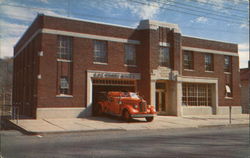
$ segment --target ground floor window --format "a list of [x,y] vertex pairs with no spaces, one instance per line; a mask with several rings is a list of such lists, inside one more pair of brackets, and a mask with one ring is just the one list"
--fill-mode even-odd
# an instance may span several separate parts
[[212,98],[211,93],[212,95],[212,91],[211,89],[212,85],[210,84],[199,84],[187,83],[183,83],[182,86],[183,97],[182,98],[182,104],[188,106],[211,106],[212,104],[211,102]]

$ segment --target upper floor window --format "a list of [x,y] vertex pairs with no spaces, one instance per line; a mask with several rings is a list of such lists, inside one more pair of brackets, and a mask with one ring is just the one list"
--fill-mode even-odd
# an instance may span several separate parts
[[126,44],[125,47],[125,64],[130,65],[136,65],[136,55],[135,46],[133,45]]
[[213,71],[214,70],[213,65],[213,55],[211,54],[205,54],[204,58],[205,60],[205,71]]
[[159,54],[159,64],[160,66],[164,66],[169,67],[170,65],[170,61],[169,48],[167,47],[160,47]]
[[72,59],[72,39],[71,37],[63,36],[58,36],[58,51],[57,56],[59,59],[63,59],[70,60]]
[[224,72],[230,72],[231,70],[231,63],[232,65],[231,61],[231,57],[229,56],[225,56],[224,59]]
[[183,68],[186,69],[193,69],[193,52],[189,51],[184,51],[183,54]]
[[107,45],[106,47],[107,43],[104,41],[100,41],[94,40],[94,62],[108,63],[107,62]]
[[69,94],[69,84],[68,77],[66,76],[62,76],[60,79],[60,94]]

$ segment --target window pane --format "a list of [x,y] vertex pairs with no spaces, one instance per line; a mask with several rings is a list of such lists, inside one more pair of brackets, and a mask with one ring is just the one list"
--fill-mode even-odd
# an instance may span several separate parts
[[212,91],[211,90],[211,85],[209,84],[199,84],[183,83],[182,88],[183,95],[182,100],[182,105],[191,106],[211,106],[211,95]]
[[106,42],[102,41],[94,41],[94,62],[101,62],[106,63],[107,61],[106,46]]
[[64,76],[60,78],[60,94],[68,94],[69,92],[69,86],[68,77],[67,77]]
[[224,71],[226,72],[230,72],[231,70],[231,60],[230,56],[225,56],[224,59]]
[[159,54],[159,64],[160,66],[164,66],[169,67],[170,65],[170,61],[169,48],[167,47],[160,47]]
[[193,69],[193,52],[188,51],[184,51],[183,54],[183,68],[186,69]]
[[57,54],[58,58],[62,59],[71,60],[72,58],[72,39],[71,37],[63,36],[58,36],[58,52]]
[[135,46],[133,45],[125,45],[125,64],[130,65],[136,65],[136,57]]
[[205,54],[205,70],[208,71],[213,71],[213,58],[212,54]]

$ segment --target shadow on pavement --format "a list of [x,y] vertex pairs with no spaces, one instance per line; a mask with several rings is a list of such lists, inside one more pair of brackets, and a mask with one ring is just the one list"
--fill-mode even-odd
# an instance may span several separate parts
[[147,123],[146,120],[135,119],[131,119],[131,121],[129,122],[124,121],[121,117],[114,116],[108,115],[104,115],[102,116],[94,116],[85,118],[85,119],[97,121],[101,121],[107,123]]

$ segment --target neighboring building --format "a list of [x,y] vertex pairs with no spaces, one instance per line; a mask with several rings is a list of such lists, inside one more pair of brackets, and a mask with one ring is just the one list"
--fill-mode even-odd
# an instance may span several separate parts
[[129,91],[138,91],[150,103],[155,106],[158,113],[168,115],[216,114],[227,114],[230,104],[234,113],[241,113],[240,98],[240,81],[238,48],[236,44],[184,36],[181,35],[178,25],[148,20],[142,20],[137,28],[66,18],[39,15],[15,46],[14,51],[14,77],[13,104],[20,107],[21,114],[35,118],[72,117],[79,117],[91,114],[97,92],[108,90]]
[[243,111],[243,113],[249,113],[250,103],[250,68],[244,68],[246,69],[241,69],[240,72],[241,88],[241,104]]

